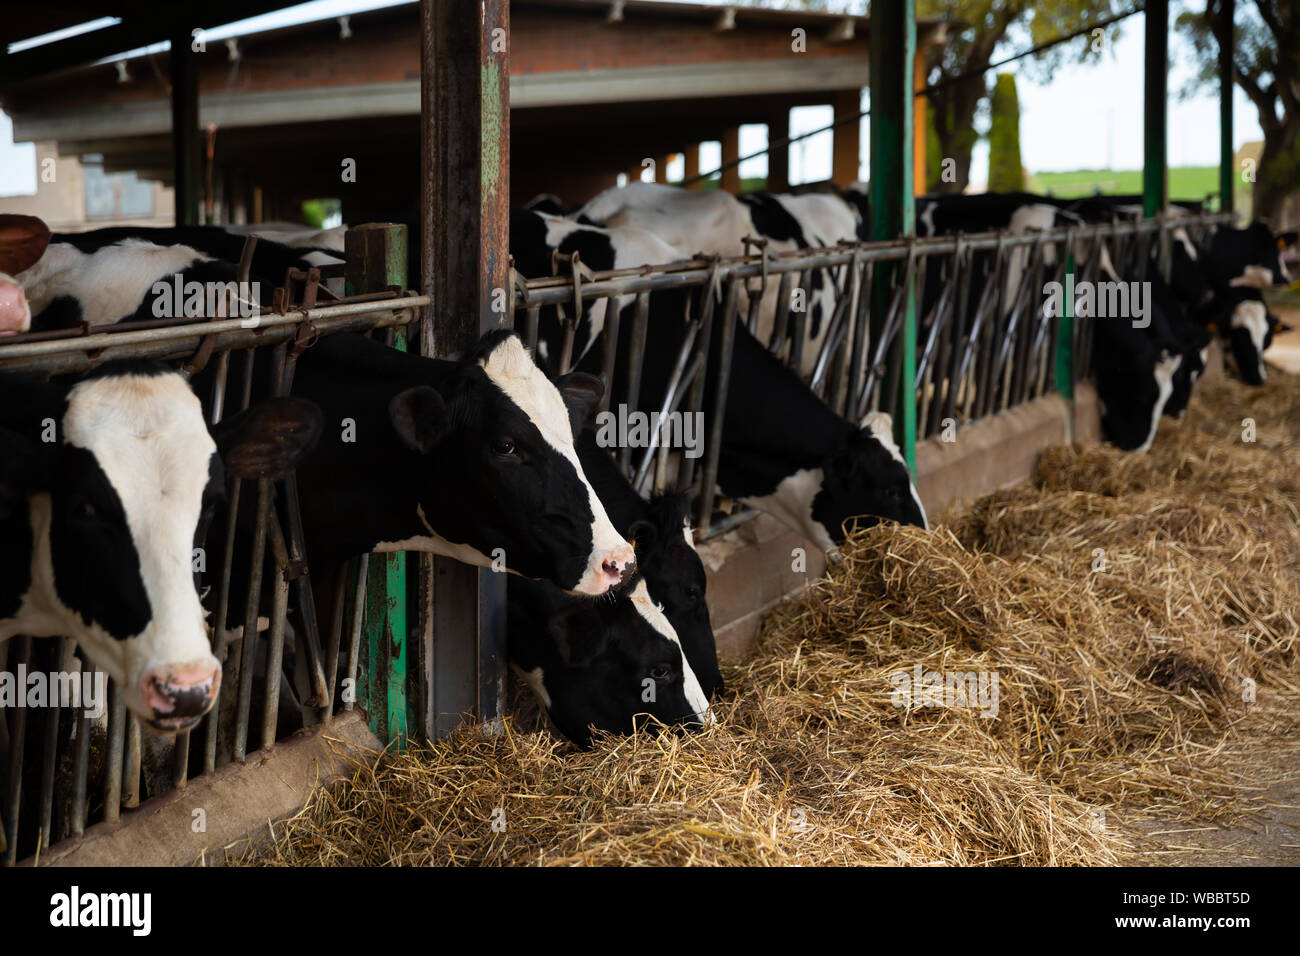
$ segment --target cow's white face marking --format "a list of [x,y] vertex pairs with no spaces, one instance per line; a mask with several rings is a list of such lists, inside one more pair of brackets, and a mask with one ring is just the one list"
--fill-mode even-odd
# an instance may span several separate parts
[[802,469],[783,479],[774,492],[768,495],[743,499],[744,503],[761,511],[772,514],[801,533],[818,547],[827,552],[835,550],[836,546],[828,530],[812,516],[813,500],[821,490],[824,479],[824,471],[820,468]]
[[1172,231],[1172,237],[1183,245],[1187,255],[1195,263],[1198,259],[1198,255],[1195,246],[1185,228],[1179,227]]
[[1274,283],[1272,269],[1257,265],[1247,265],[1241,275],[1230,280],[1229,285],[1233,287],[1244,287],[1265,290],[1272,288]]
[[210,257],[187,245],[163,246],[137,239],[128,239],[89,254],[81,252],[69,243],[51,243],[38,262],[17,277],[27,295],[33,315],[38,315],[58,296],[72,294],[81,302],[84,320],[92,325],[116,322],[135,312],[157,281],[184,271],[197,262],[209,261]]
[[1269,326],[1266,307],[1263,302],[1251,300],[1238,303],[1231,317],[1231,328],[1245,328],[1250,337],[1258,359],[1258,371],[1261,382],[1266,381],[1266,371],[1263,359],[1264,346]]
[[934,215],[937,208],[938,203],[928,203],[920,217],[920,220],[923,227],[921,234],[927,236],[931,236],[935,235]]
[[571,464],[586,490],[593,518],[591,528],[593,547],[586,570],[575,589],[577,593],[593,595],[605,593],[612,583],[604,567],[610,561],[624,568],[635,563],[632,546],[614,529],[600,500],[588,482],[576,455],[568,411],[559,392],[535,364],[517,337],[512,336],[502,340],[480,363],[488,376],[528,417],[548,444]]
[[697,551],[695,542],[693,536],[693,530],[691,527],[689,520],[685,520],[683,526],[683,531],[685,542],[692,551]]
[[636,611],[658,633],[674,645],[681,656],[683,688],[687,701],[695,716],[701,723],[710,724],[714,722],[708,701],[682,649],[679,637],[659,606],[650,597],[644,580],[640,580],[628,595]]
[[1182,355],[1170,356],[1166,353],[1162,353],[1163,357],[1155,363],[1154,375],[1158,390],[1158,396],[1152,410],[1151,426],[1146,440],[1135,451],[1139,453],[1147,451],[1153,442],[1157,431],[1160,417],[1173,388],[1173,377],[1182,362]]
[[[903,468],[907,470],[906,461],[900,449],[894,440],[892,418],[888,413],[876,411],[867,413],[861,422]],[[909,478],[909,491],[921,515],[922,527],[928,530],[928,518],[914,483]]]
[[[112,376],[81,382],[70,389],[64,423],[65,443],[91,452],[122,503],[152,614],[145,630],[124,640],[116,639],[96,623],[87,628],[75,611],[62,607],[53,591],[52,565],[48,565],[51,592],[73,634],[97,663],[122,685],[126,706],[140,714],[149,712],[140,692],[145,673],[158,668],[219,668],[210,650],[208,629],[192,576],[191,553],[215,444],[206,427],[198,398],[178,374]],[[41,560],[49,562],[49,513],[46,505],[43,532],[37,538],[45,552]]]
[[[1054,225],[1057,212],[1056,207],[1045,204],[1029,204],[1016,209],[1010,217],[1007,228],[1010,234],[1021,234],[1031,230],[1050,230]],[[1020,285],[1023,272],[1028,262],[1029,248],[1021,245],[1012,251],[1004,289],[1004,302],[1011,302]]]

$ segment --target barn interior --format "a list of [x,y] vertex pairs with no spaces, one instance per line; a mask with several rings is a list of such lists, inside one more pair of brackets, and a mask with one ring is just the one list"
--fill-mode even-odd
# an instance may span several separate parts
[[[177,206],[195,207],[193,222],[295,221],[304,198],[338,198],[347,222],[394,218],[415,205],[420,165],[420,37],[417,6],[411,3],[272,29],[248,23],[234,31],[218,27],[284,6],[275,2],[197,3],[161,10],[140,0],[91,4],[121,23],[65,40],[9,53],[0,60],[0,106],[13,117],[15,141],[54,141],[60,155],[101,155],[105,171],[134,171],[139,178],[177,185]],[[766,123],[770,142],[787,138],[792,107],[830,104],[837,117],[856,114],[869,76],[870,23],[866,17],[636,0],[513,0],[509,34],[498,37],[509,53],[510,202],[517,205],[544,191],[576,204],[615,184],[621,173],[638,179],[646,159],[654,159],[657,179],[665,181],[668,157],[683,154],[687,180],[700,173],[699,143],[719,141],[723,163],[739,158],[739,126]],[[8,34],[19,41],[84,21],[92,14],[84,2],[58,0],[9,14]],[[860,123],[845,123],[834,130],[832,182],[843,185],[860,179]],[[767,188],[788,187],[788,149],[770,154]],[[941,21],[917,21],[917,52],[945,39]],[[171,119],[192,114],[193,138],[178,144]],[[740,191],[737,167],[722,172],[722,187]],[[916,162],[924,169],[924,136],[915,137]]]

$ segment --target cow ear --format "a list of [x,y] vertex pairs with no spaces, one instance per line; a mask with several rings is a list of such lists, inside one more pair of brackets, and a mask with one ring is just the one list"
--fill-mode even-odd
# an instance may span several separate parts
[[594,611],[580,604],[576,604],[553,615],[549,623],[549,630],[561,659],[566,666],[574,668],[586,668],[604,650],[606,639],[599,617]]
[[291,472],[304,455],[314,447],[322,426],[322,416],[319,408],[312,402],[295,396],[264,400],[237,415],[212,427],[212,434],[226,469],[231,476],[239,478],[280,478]]
[[51,238],[51,234],[47,225],[37,217],[14,214],[0,215],[0,273],[15,275],[28,269],[41,258]]
[[860,427],[866,429],[878,438],[883,439],[887,437],[892,441],[893,433],[893,424],[892,417],[888,412],[874,411],[865,414],[860,422]]
[[645,520],[639,520],[630,527],[626,536],[633,546],[639,560],[645,551],[645,550],[653,546],[658,536],[658,530],[652,522]]
[[416,386],[398,393],[389,403],[389,417],[394,430],[405,445],[422,456],[429,454],[451,429],[451,414],[441,394],[429,386]]
[[572,430],[575,436],[581,432],[591,413],[598,405],[605,392],[604,382],[598,377],[583,372],[572,372],[558,379],[557,384],[569,413]]

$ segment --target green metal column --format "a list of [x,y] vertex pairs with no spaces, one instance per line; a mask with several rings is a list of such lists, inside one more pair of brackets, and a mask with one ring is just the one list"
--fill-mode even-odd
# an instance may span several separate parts
[[1143,190],[1145,216],[1152,217],[1167,204],[1167,90],[1169,13],[1168,0],[1147,0],[1145,14],[1144,148]]
[[[1058,393],[1073,405],[1074,391],[1074,321],[1073,311],[1074,297],[1074,279],[1075,259],[1071,250],[1067,255],[1064,276],[1064,295],[1063,308],[1058,327],[1055,352],[1054,374],[1055,386]],[[1073,414],[1069,425],[1073,428]]]
[[[369,556],[364,633],[367,665],[363,699],[372,731],[384,744],[396,742],[396,749],[405,749],[408,732],[407,674],[408,670],[407,562],[405,553],[376,553]],[[351,295],[382,291],[391,285],[406,287],[408,233],[403,225],[376,223],[349,229],[345,236],[346,292]],[[403,351],[407,346],[405,330],[396,331],[393,345]]]
[[1230,212],[1234,210],[1234,197],[1236,181],[1236,171],[1234,167],[1233,132],[1233,103],[1234,85],[1233,72],[1235,0],[1218,0],[1218,17],[1216,24],[1219,52],[1220,96],[1220,166],[1219,173],[1220,211]]
[[[872,240],[886,240],[915,233],[915,204],[913,182],[913,74],[916,43],[914,0],[874,0],[871,11],[870,62],[870,200]],[[895,416],[895,433],[910,470],[915,475],[916,415],[915,375],[916,353],[915,281],[907,288],[901,357],[900,396]],[[878,335],[890,303],[889,279],[897,264],[883,263],[877,266],[873,286],[872,333]]]

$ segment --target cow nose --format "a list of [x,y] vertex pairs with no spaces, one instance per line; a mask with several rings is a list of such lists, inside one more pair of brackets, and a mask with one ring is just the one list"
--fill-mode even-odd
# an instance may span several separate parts
[[17,283],[6,278],[0,279],[0,335],[21,333],[26,331],[30,320],[30,314],[26,298],[22,289]]
[[635,555],[622,560],[615,558],[607,559],[602,562],[601,568],[606,580],[608,587],[612,588],[621,584],[626,577],[630,577],[636,567]]
[[208,663],[170,667],[164,666],[148,670],[142,679],[141,694],[144,705],[154,714],[150,722],[159,730],[178,730],[190,726],[209,710],[217,695],[221,677],[221,666]]

